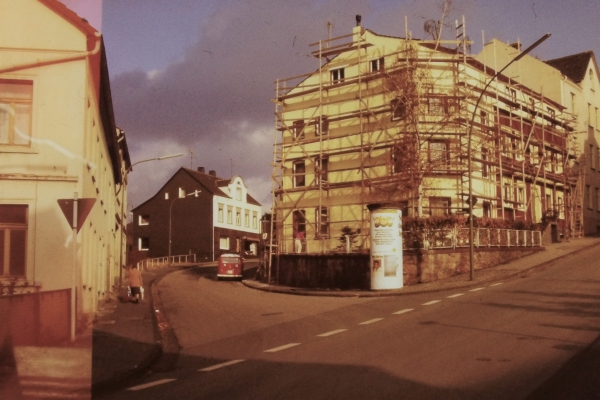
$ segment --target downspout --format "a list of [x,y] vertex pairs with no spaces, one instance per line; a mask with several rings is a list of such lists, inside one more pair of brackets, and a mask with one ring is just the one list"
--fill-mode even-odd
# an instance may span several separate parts
[[12,72],[25,69],[33,68],[62,63],[80,60],[85,59],[91,56],[97,55],[100,50],[101,46],[101,39],[102,35],[98,32],[95,32],[96,42],[95,46],[93,50],[73,55],[65,56],[49,60],[41,61],[39,60],[37,61],[19,65],[15,65],[1,69],[0,70],[0,74]]

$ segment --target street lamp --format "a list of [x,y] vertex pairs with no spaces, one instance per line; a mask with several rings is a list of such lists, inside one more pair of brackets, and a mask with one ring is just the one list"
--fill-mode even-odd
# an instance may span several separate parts
[[473,180],[472,175],[472,129],[477,109],[482,98],[490,84],[505,70],[512,64],[522,58],[544,41],[552,35],[547,33],[510,61],[489,80],[481,92],[475,104],[469,125],[468,136],[468,174],[469,192],[468,196],[469,214],[469,252],[470,274],[470,281],[474,280],[474,251],[473,228],[473,209],[474,205],[472,183]]
[[176,200],[186,198],[184,197],[193,196],[198,197],[199,193],[201,193],[200,189],[186,195],[179,197],[174,198],[171,202],[170,204],[169,217],[169,232],[168,253],[168,263],[170,266],[171,262],[171,255],[172,233],[172,207]]
[[[183,153],[179,153],[175,154],[169,155],[148,159],[146,159],[136,162],[128,167],[123,173],[121,186],[119,188],[119,192],[123,187],[123,186],[127,180],[128,173],[132,171],[133,167],[134,166],[141,163],[151,161],[159,161],[167,159],[172,158],[183,156]],[[124,225],[124,221],[121,221],[122,226],[121,229],[120,251],[119,270],[119,290],[122,286],[123,260],[123,245]],[[124,205],[124,201],[125,191],[123,191],[121,198],[121,211],[120,215],[123,219]],[[118,190],[116,194],[118,195]]]

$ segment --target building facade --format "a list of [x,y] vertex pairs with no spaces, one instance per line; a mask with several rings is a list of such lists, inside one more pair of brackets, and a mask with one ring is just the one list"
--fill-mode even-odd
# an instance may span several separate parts
[[[124,217],[126,186],[124,176],[130,161],[124,134],[115,125],[104,44],[101,34],[57,0],[25,0],[17,2],[2,0],[0,6],[0,192],[0,281],[16,285],[15,292],[71,290],[74,295],[78,321],[96,311],[98,302],[116,289],[125,250]],[[66,217],[75,198],[84,199],[89,212],[73,242],[73,230]],[[80,210],[85,202],[78,201]]]
[[158,192],[155,196],[133,209],[133,238],[132,243],[134,247],[132,263],[147,258],[156,258],[179,255],[196,254],[197,261],[215,261],[220,254],[233,252],[252,257],[257,255],[260,227],[259,222],[262,216],[261,206],[249,193],[243,180],[239,175],[229,179],[218,178],[215,171],[209,171],[208,175],[202,167],[195,170],[180,168]]
[[[572,172],[579,145],[576,138],[578,120],[560,98],[548,95],[532,82],[518,80],[518,73],[505,72],[492,80],[495,74],[520,51],[518,44],[504,47],[513,56],[506,61],[469,55],[464,23],[456,28],[456,40],[432,41],[379,35],[357,24],[352,34],[315,43],[313,53],[320,66],[314,73],[276,81],[276,100],[277,131],[273,164],[273,199],[277,236],[274,241],[280,253],[293,252],[293,239],[299,231],[305,235],[304,252],[319,253],[344,250],[343,236],[352,233],[354,251],[370,249],[368,204],[392,203],[401,208],[404,216],[427,217],[467,216],[472,202],[474,216],[538,223],[545,221],[567,236],[573,223],[571,194],[578,184]],[[543,64],[555,73],[547,79],[561,80],[562,74],[548,64]],[[522,68],[534,58],[526,56],[512,68]],[[473,198],[468,197],[471,185]]]

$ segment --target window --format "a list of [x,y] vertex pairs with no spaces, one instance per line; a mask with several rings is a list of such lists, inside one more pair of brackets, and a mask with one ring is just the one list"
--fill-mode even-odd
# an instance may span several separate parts
[[509,87],[507,87],[506,90],[507,95],[509,96],[509,100],[513,102],[515,102],[517,101],[516,97],[516,90]]
[[591,190],[590,185],[586,185],[586,189],[585,194],[587,202],[587,207],[588,209],[592,209],[592,204],[593,206],[592,199],[592,194]]
[[406,117],[407,109],[407,100],[405,96],[402,96],[402,97],[391,100],[392,120],[397,120],[402,119]]
[[518,202],[520,207],[522,207],[524,206],[525,198],[525,188],[521,186],[517,187],[517,202]]
[[571,109],[572,113],[576,115],[576,109],[577,111],[576,102],[576,94],[571,92],[570,94],[571,96]]
[[236,190],[236,200],[241,201],[242,199],[242,189],[239,187],[237,187]]
[[218,204],[218,222],[223,222],[224,218],[224,205],[222,204]]
[[236,210],[236,225],[241,226],[241,211],[238,207]]
[[253,212],[253,217],[252,226],[255,230],[257,227],[257,220],[258,222],[257,216],[257,212]]
[[233,210],[231,206],[228,206],[227,215],[227,222],[228,224],[232,224],[232,216]]
[[28,223],[28,205],[0,205],[0,276],[26,276],[27,231]]
[[148,225],[149,225],[149,220],[150,216],[148,215],[139,215],[138,224],[139,226]]
[[315,221],[318,231],[318,235],[321,237],[329,237],[329,222],[328,209],[325,207],[322,207],[315,209],[315,215],[316,221]]
[[450,215],[450,198],[442,197],[429,197],[430,216],[445,216]]
[[373,59],[375,60],[370,60],[369,64],[370,66],[370,72],[374,72],[383,71],[384,69],[384,58],[382,57],[383,58]]
[[428,141],[428,159],[431,164],[438,167],[443,166],[447,166],[448,162],[448,143],[445,141]]
[[486,126],[489,125],[489,118],[487,112],[486,112],[482,110],[480,112],[480,122],[481,124]]
[[589,144],[589,156],[590,168],[593,169],[595,168],[594,146],[593,144]]
[[229,237],[220,237],[219,242],[219,248],[222,250],[229,250],[230,246],[230,244]]
[[549,107],[547,109],[549,115],[550,121],[550,126],[555,126],[556,122],[556,115],[555,110]]
[[303,120],[298,120],[293,122],[293,137],[296,138],[304,138],[304,130],[305,124]]
[[179,190],[179,198],[182,198],[186,196],[186,194],[185,189],[184,189],[180,187]]
[[0,145],[11,145],[30,146],[32,114],[33,81],[17,80],[0,80]]
[[244,221],[244,225],[245,227],[249,227],[250,225],[250,220],[249,211],[245,211]]
[[296,187],[304,187],[305,185],[305,164],[304,160],[300,161],[297,161],[293,163],[293,186]]
[[[559,218],[564,219],[564,215],[563,200],[562,196],[557,196],[557,202],[558,214]],[[597,188],[596,190],[598,190]]]
[[138,239],[138,250],[143,251],[148,251],[149,249],[149,238],[147,237],[142,237]]
[[345,78],[345,73],[344,68],[337,68],[339,69],[334,69],[330,70],[331,83],[334,84],[343,82]]
[[504,186],[504,201],[506,202],[510,202],[514,200],[514,196],[513,189],[511,183],[505,183]]
[[446,112],[446,108],[444,104],[444,99],[443,99],[439,97],[431,97],[433,98],[428,98],[428,113],[434,115],[444,115]]
[[554,205],[552,199],[553,199],[552,194],[546,194],[546,209],[548,210],[552,210],[554,209]]
[[321,116],[320,118],[316,118],[315,121],[315,135],[318,136],[322,134],[320,133],[326,134],[328,133],[329,125],[328,117],[326,116]]
[[488,150],[487,148],[483,148],[481,149],[482,169],[482,176],[483,178],[487,178],[489,177],[489,173],[488,154]]
[[300,232],[306,232],[306,225],[305,210],[295,210],[293,213],[293,237],[295,238],[297,233]]
[[165,192],[164,196],[166,201],[167,200],[169,199],[169,193],[167,192]]
[[328,179],[328,164],[329,160],[328,157],[324,157],[320,159],[319,158],[315,159],[315,184],[317,185],[327,183]]

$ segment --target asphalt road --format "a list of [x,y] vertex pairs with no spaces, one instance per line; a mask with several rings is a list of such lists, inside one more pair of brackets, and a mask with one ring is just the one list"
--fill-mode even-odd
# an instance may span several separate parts
[[589,364],[600,328],[600,249],[592,248],[519,279],[487,283],[475,289],[381,298],[344,298],[293,296],[262,292],[244,287],[241,283],[216,281],[216,269],[198,268],[176,272],[164,278],[159,285],[160,297],[182,348],[174,370],[149,375],[109,398],[120,399],[474,399],[600,398],[598,379],[579,382],[577,390],[592,397],[582,397],[569,388],[578,370]]

